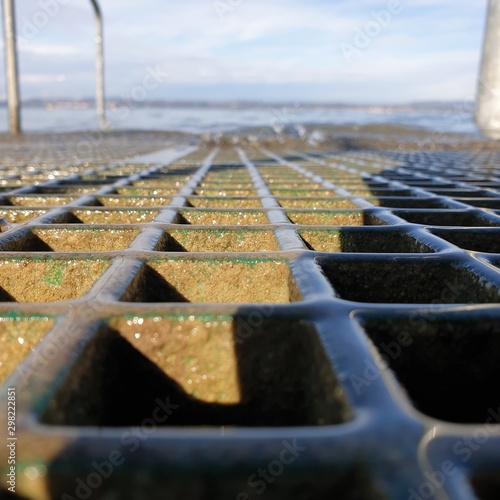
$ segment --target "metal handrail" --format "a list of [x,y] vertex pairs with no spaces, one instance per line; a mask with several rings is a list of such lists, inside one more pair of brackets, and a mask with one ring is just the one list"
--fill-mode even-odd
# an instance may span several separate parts
[[[12,134],[17,135],[22,131],[21,124],[19,90],[19,77],[17,51],[14,0],[2,0],[3,6],[5,48],[7,93],[9,118],[9,127]],[[96,66],[97,79],[96,98],[96,104],[99,126],[102,128],[107,128],[108,124],[106,120],[105,113],[104,78],[104,54],[103,31],[103,18],[101,10],[97,0],[91,0],[96,19],[96,33],[95,40],[97,49]]]
[[4,28],[5,61],[6,71],[6,80],[9,120],[9,127],[12,134],[17,135],[21,133],[20,107],[17,51],[15,13],[13,0],[3,0]]
[[96,105],[99,124],[102,129],[109,127],[105,116],[104,78],[104,51],[103,28],[103,19],[101,10],[97,0],[91,0],[94,10],[96,18],[96,34],[95,38],[96,46],[96,69],[97,77],[96,100]]
[[500,139],[500,0],[489,0],[486,24],[483,45],[483,49],[480,73],[478,83],[476,99],[476,122],[481,131],[489,137],[496,139]]

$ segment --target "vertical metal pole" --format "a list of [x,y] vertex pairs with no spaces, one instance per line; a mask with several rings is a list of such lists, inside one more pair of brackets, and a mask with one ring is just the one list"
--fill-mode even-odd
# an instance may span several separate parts
[[481,131],[489,137],[497,139],[500,138],[500,0],[489,0],[483,46],[483,51],[476,100],[476,121]]
[[101,10],[98,4],[97,0],[91,0],[92,5],[93,5],[96,17],[96,35],[95,39],[96,43],[96,69],[97,77],[96,100],[96,105],[99,124],[101,129],[107,128],[108,125],[106,120],[105,113],[104,81],[104,51],[103,28],[103,22]]
[[16,31],[14,4],[13,0],[3,0],[4,30],[5,58],[7,95],[9,119],[9,126],[11,133],[16,135],[21,133],[19,90],[18,64],[17,60]]

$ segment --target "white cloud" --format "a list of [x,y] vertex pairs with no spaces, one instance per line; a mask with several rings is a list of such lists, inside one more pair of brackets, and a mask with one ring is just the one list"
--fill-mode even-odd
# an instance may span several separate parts
[[[297,0],[244,0],[220,19],[212,0],[190,0],[186,2],[170,2],[154,0],[101,0],[105,18],[105,30],[108,94],[115,95],[125,94],[142,80],[149,67],[158,65],[170,74],[165,82],[151,97],[167,97],[170,85],[209,85],[234,86],[233,94],[227,93],[227,98],[238,97],[238,87],[253,85],[258,99],[267,85],[300,85],[302,89],[331,85],[333,99],[366,100],[367,95],[377,101],[419,98],[432,99],[460,98],[473,93],[479,57],[482,25],[487,0],[400,0],[405,9],[348,65],[338,47],[342,42],[353,43],[354,34],[372,19],[372,12],[387,8],[388,0],[312,0],[308,2]],[[82,0],[71,0],[21,51],[24,95],[37,95],[45,80],[48,92],[65,92],[69,95],[94,95],[94,55],[92,11]],[[38,8],[38,2],[19,2],[19,21],[32,19]],[[51,89],[50,84],[58,74],[64,74],[67,79]],[[306,90],[301,90],[303,96],[308,97]]]
[[21,44],[19,47],[19,51],[21,54],[23,53],[46,57],[49,58],[55,56],[71,56],[76,55],[82,52],[76,47],[69,46],[65,45],[55,44],[42,44],[32,43],[30,44]]
[[20,80],[21,78],[21,83],[25,83],[29,84],[40,85],[57,82],[63,82],[67,79],[65,75],[61,74],[56,75],[38,74],[22,74]]

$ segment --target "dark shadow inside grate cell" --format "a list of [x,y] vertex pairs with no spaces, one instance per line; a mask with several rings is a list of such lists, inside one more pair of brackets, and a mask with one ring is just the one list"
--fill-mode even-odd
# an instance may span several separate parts
[[500,253],[500,229],[492,229],[449,229],[445,230],[433,229],[432,233],[463,249],[479,252],[488,253]]
[[378,303],[454,304],[477,303],[495,303],[500,301],[500,290],[489,281],[466,268],[452,263],[428,260],[397,261],[382,259],[355,259],[346,261],[324,260],[319,261],[323,272],[341,299],[359,302]]
[[378,197],[378,205],[382,207],[395,208],[434,209],[447,208],[446,201],[441,199],[414,198],[410,198],[384,197]]
[[26,497],[22,496],[17,493],[15,493],[1,487],[0,488],[0,500],[30,500]]
[[94,192],[102,187],[96,186],[73,186],[69,185],[66,187],[59,186],[49,187],[37,187],[33,193],[62,195],[67,194],[86,194]]
[[433,226],[469,226],[473,227],[500,226],[500,219],[496,221],[478,214],[465,211],[452,211],[448,210],[444,211],[401,211],[397,210],[392,213],[409,222],[419,224]]
[[69,212],[64,212],[59,215],[57,215],[53,220],[52,218],[51,223],[58,224],[80,224],[84,222],[73,213],[68,211]]
[[478,473],[473,475],[470,480],[476,495],[479,500],[498,500],[500,497],[500,470],[493,472]]
[[417,409],[430,416],[447,421],[463,423],[482,423],[489,421],[491,408],[496,412],[500,409],[500,394],[493,382],[500,379],[500,324],[497,320],[445,319],[416,314],[408,319],[384,319],[366,318],[363,322],[363,328],[386,360]]
[[90,183],[96,183],[98,182],[102,184],[111,184],[123,179],[123,175],[106,175],[105,173],[101,174],[100,174],[91,175],[83,177],[81,178],[84,180],[90,181]]
[[154,251],[163,252],[188,252],[188,249],[183,246],[175,237],[168,233],[164,233],[162,237],[154,249]]
[[79,186],[83,186],[104,185],[109,184],[113,182],[112,180],[107,180],[102,178],[88,179],[76,179],[61,179],[58,181],[60,185],[65,185],[78,184]]
[[350,190],[351,193],[363,196],[386,197],[420,197],[423,195],[416,193],[409,189],[393,189],[373,188],[369,188],[368,185],[366,189],[354,189]]
[[29,231],[21,235],[18,235],[14,238],[10,238],[1,242],[0,245],[0,251],[11,252],[31,251],[34,252],[50,252],[54,250],[50,246],[31,231]]
[[371,189],[372,188],[379,188],[392,189],[391,184],[389,181],[377,182],[379,181],[371,181],[367,179],[360,179],[360,184],[361,184]]
[[169,283],[165,279],[160,273],[150,266],[145,265],[138,274],[129,288],[126,292],[120,299],[121,301],[140,302],[176,302],[181,303],[190,302],[190,300]]
[[256,311],[254,316],[185,318],[181,319],[146,318],[139,321],[120,319],[103,326],[85,348],[42,416],[43,423],[59,425],[136,426],[153,414],[159,400],[177,405],[163,425],[172,426],[292,426],[340,424],[350,419],[350,411],[315,329],[311,324],[299,318],[283,320],[267,319],[262,312]]
[[436,194],[443,196],[447,196],[455,198],[459,197],[460,198],[466,197],[477,198],[482,198],[491,196],[491,193],[484,191],[476,190],[470,189],[472,190],[454,189],[427,189]]
[[[171,465],[165,459],[165,466],[151,467],[150,460],[138,458],[134,465],[134,474],[130,474],[129,469],[121,467],[114,470],[112,475],[99,487],[99,499],[114,498],[118,491],[120,500],[177,500],[182,497],[191,500],[249,500],[257,498],[264,500],[308,500],[315,499],[348,500],[382,500],[387,497],[379,492],[375,486],[367,465],[361,461],[354,464],[337,463],[329,467],[319,463],[304,463],[302,453],[295,452],[298,461],[287,451],[294,442],[299,446],[301,441],[291,439],[282,443],[282,447],[260,461],[254,459],[255,453],[246,442],[241,443],[240,454],[244,448],[252,458],[229,464],[232,457],[230,453],[225,459],[219,456],[209,465],[201,465],[195,462],[188,465]],[[61,453],[50,465],[47,477],[51,499],[68,498],[67,492],[76,490],[74,477],[87,477],[95,472],[90,457],[82,461],[83,442],[82,438],[78,446],[72,445]],[[268,473],[280,463],[275,457],[282,457],[288,462],[278,475]],[[198,446],[202,451],[206,445],[196,441],[192,446]],[[84,468],[70,468],[75,463],[84,464]],[[262,476],[274,481],[265,482]],[[147,477],[147,482],[140,479]]]
[[2,288],[0,288],[0,302],[16,302],[16,298],[14,297],[4,289]]
[[432,253],[433,250],[413,237],[400,231],[387,231],[378,229],[375,231],[367,229],[358,230],[353,228],[341,228],[337,230],[301,230],[299,233],[309,249],[322,252],[349,252],[372,253]]
[[285,261],[258,258],[224,259],[189,259],[172,257],[171,259],[151,259],[144,264],[120,299],[126,302],[156,302],[231,303],[288,303],[302,300],[288,265]]
[[467,182],[468,185],[471,185],[483,188],[492,188],[496,190],[500,189],[500,183],[495,181],[489,181],[485,179],[481,181],[477,180],[473,181],[469,180]]
[[483,208],[496,209],[500,209],[500,198],[481,198],[483,199],[475,198],[457,198],[456,201],[470,205],[474,207]]
[[410,179],[402,178],[401,180],[406,184],[412,187],[425,188],[423,189],[430,188],[445,189],[450,188],[454,186],[454,184],[449,182],[441,182],[429,180],[430,181],[412,181],[410,177]]

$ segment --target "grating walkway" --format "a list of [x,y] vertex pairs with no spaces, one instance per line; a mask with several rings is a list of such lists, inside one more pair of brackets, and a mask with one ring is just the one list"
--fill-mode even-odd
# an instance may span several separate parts
[[[163,136],[128,142],[127,160],[116,159],[121,145],[77,161],[56,152],[43,161],[35,148],[17,146],[4,156],[0,186],[0,384],[0,427],[14,432],[14,448],[0,445],[3,497],[8,498],[9,453],[15,449],[17,498],[46,499],[329,499],[500,499],[500,393],[494,385],[500,378],[500,153],[461,151],[334,150],[243,147],[197,149],[187,141],[162,142],[168,148],[155,153]],[[8,388],[16,389],[16,428],[7,427]]]

